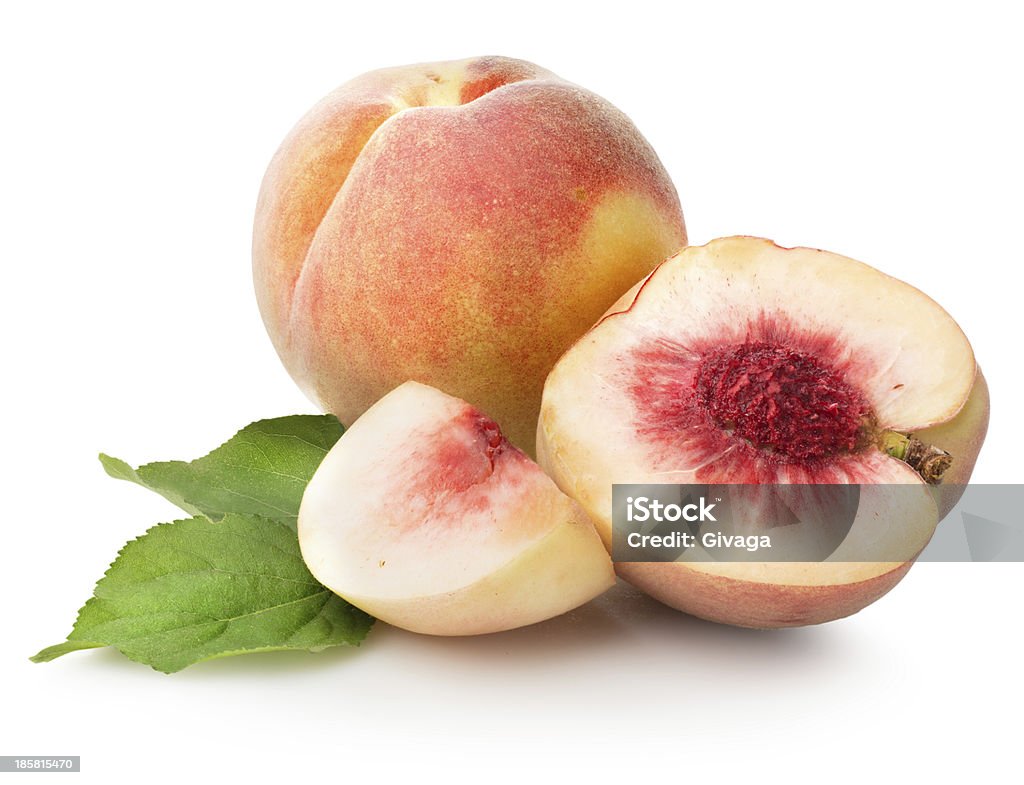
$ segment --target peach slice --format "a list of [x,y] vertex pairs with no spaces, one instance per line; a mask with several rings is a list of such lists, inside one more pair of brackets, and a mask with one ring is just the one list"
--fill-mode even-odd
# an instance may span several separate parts
[[[561,358],[546,382],[538,431],[538,460],[563,490],[584,506],[610,548],[613,483],[749,484],[846,483],[920,486],[921,492],[899,493],[900,505],[857,516],[885,526],[899,546],[897,561],[841,561],[845,547],[823,562],[688,562],[616,564],[619,575],[668,605],[707,619],[751,627],[776,627],[823,622],[857,612],[900,581],[968,479],[988,424],[988,393],[968,341],[952,318],[919,290],[852,259],[809,248],[784,249],[762,238],[733,237],[686,249],[666,261],[628,293]],[[927,492],[944,474],[956,483],[936,494]]]
[[559,615],[592,599],[614,584],[614,570],[595,528],[579,506],[562,493],[534,462],[506,440],[495,422],[467,403],[420,383],[407,382],[385,396],[356,421],[328,454],[305,490],[297,522],[302,555],[314,576],[340,596],[379,619],[411,631],[440,635],[480,634],[519,627]]

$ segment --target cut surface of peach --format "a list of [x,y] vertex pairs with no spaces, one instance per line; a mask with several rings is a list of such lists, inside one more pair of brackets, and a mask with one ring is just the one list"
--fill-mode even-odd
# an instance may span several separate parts
[[587,602],[615,582],[611,562],[592,523],[577,504],[561,492],[533,461],[508,442],[495,422],[467,403],[422,384],[408,382],[385,396],[352,425],[326,457],[307,487],[300,509],[298,527],[302,555],[314,576],[336,593],[379,619],[409,630],[442,635],[478,634],[513,628],[550,618]]
[[[919,290],[852,259],[809,248],[785,249],[760,238],[733,237],[686,249],[668,260],[618,301],[598,324],[563,356],[546,382],[538,431],[538,458],[561,488],[585,507],[610,547],[613,483],[735,484],[792,483],[908,485],[892,506],[860,512],[845,544],[823,563],[636,563],[617,564],[619,574],[668,604],[707,618],[750,626],[778,626],[823,621],[853,612],[894,586],[934,531],[940,508],[922,474],[934,483],[945,470],[965,483],[987,425],[988,398],[968,340],[949,314]],[[893,560],[842,561],[857,538],[885,538]],[[961,454],[945,455],[940,444],[920,446],[912,437],[940,430]],[[902,458],[905,445],[928,451],[928,468]]]

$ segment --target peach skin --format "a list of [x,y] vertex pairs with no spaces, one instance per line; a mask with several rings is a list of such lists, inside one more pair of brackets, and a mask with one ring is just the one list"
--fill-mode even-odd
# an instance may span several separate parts
[[289,134],[271,162],[258,197],[253,242],[254,279],[259,306],[271,339],[286,368],[309,397],[348,425],[386,392],[411,379],[438,387],[485,410],[503,424],[512,442],[532,453],[543,384],[555,361],[624,291],[687,241],[677,192],[657,156],[628,118],[605,100],[530,63],[498,56],[378,70],[345,83],[315,106]]

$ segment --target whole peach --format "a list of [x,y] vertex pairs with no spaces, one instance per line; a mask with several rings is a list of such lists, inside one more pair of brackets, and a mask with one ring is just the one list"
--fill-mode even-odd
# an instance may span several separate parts
[[436,386],[493,414],[513,442],[532,452],[544,379],[557,359],[627,288],[687,241],[677,193],[653,150],[625,115],[601,98],[525,61],[489,57],[378,70],[347,82],[313,107],[284,140],[265,175],[257,206],[253,244],[254,279],[259,306],[269,334],[286,368],[309,397],[348,424],[388,391],[410,379]]

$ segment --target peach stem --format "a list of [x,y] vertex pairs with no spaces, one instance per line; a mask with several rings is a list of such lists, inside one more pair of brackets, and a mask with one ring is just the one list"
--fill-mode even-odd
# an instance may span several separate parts
[[903,434],[893,431],[887,431],[882,434],[882,449],[891,456],[906,463],[912,468],[929,484],[936,485],[941,483],[944,474],[952,464],[954,458],[947,452],[934,446],[926,444],[908,434]]

